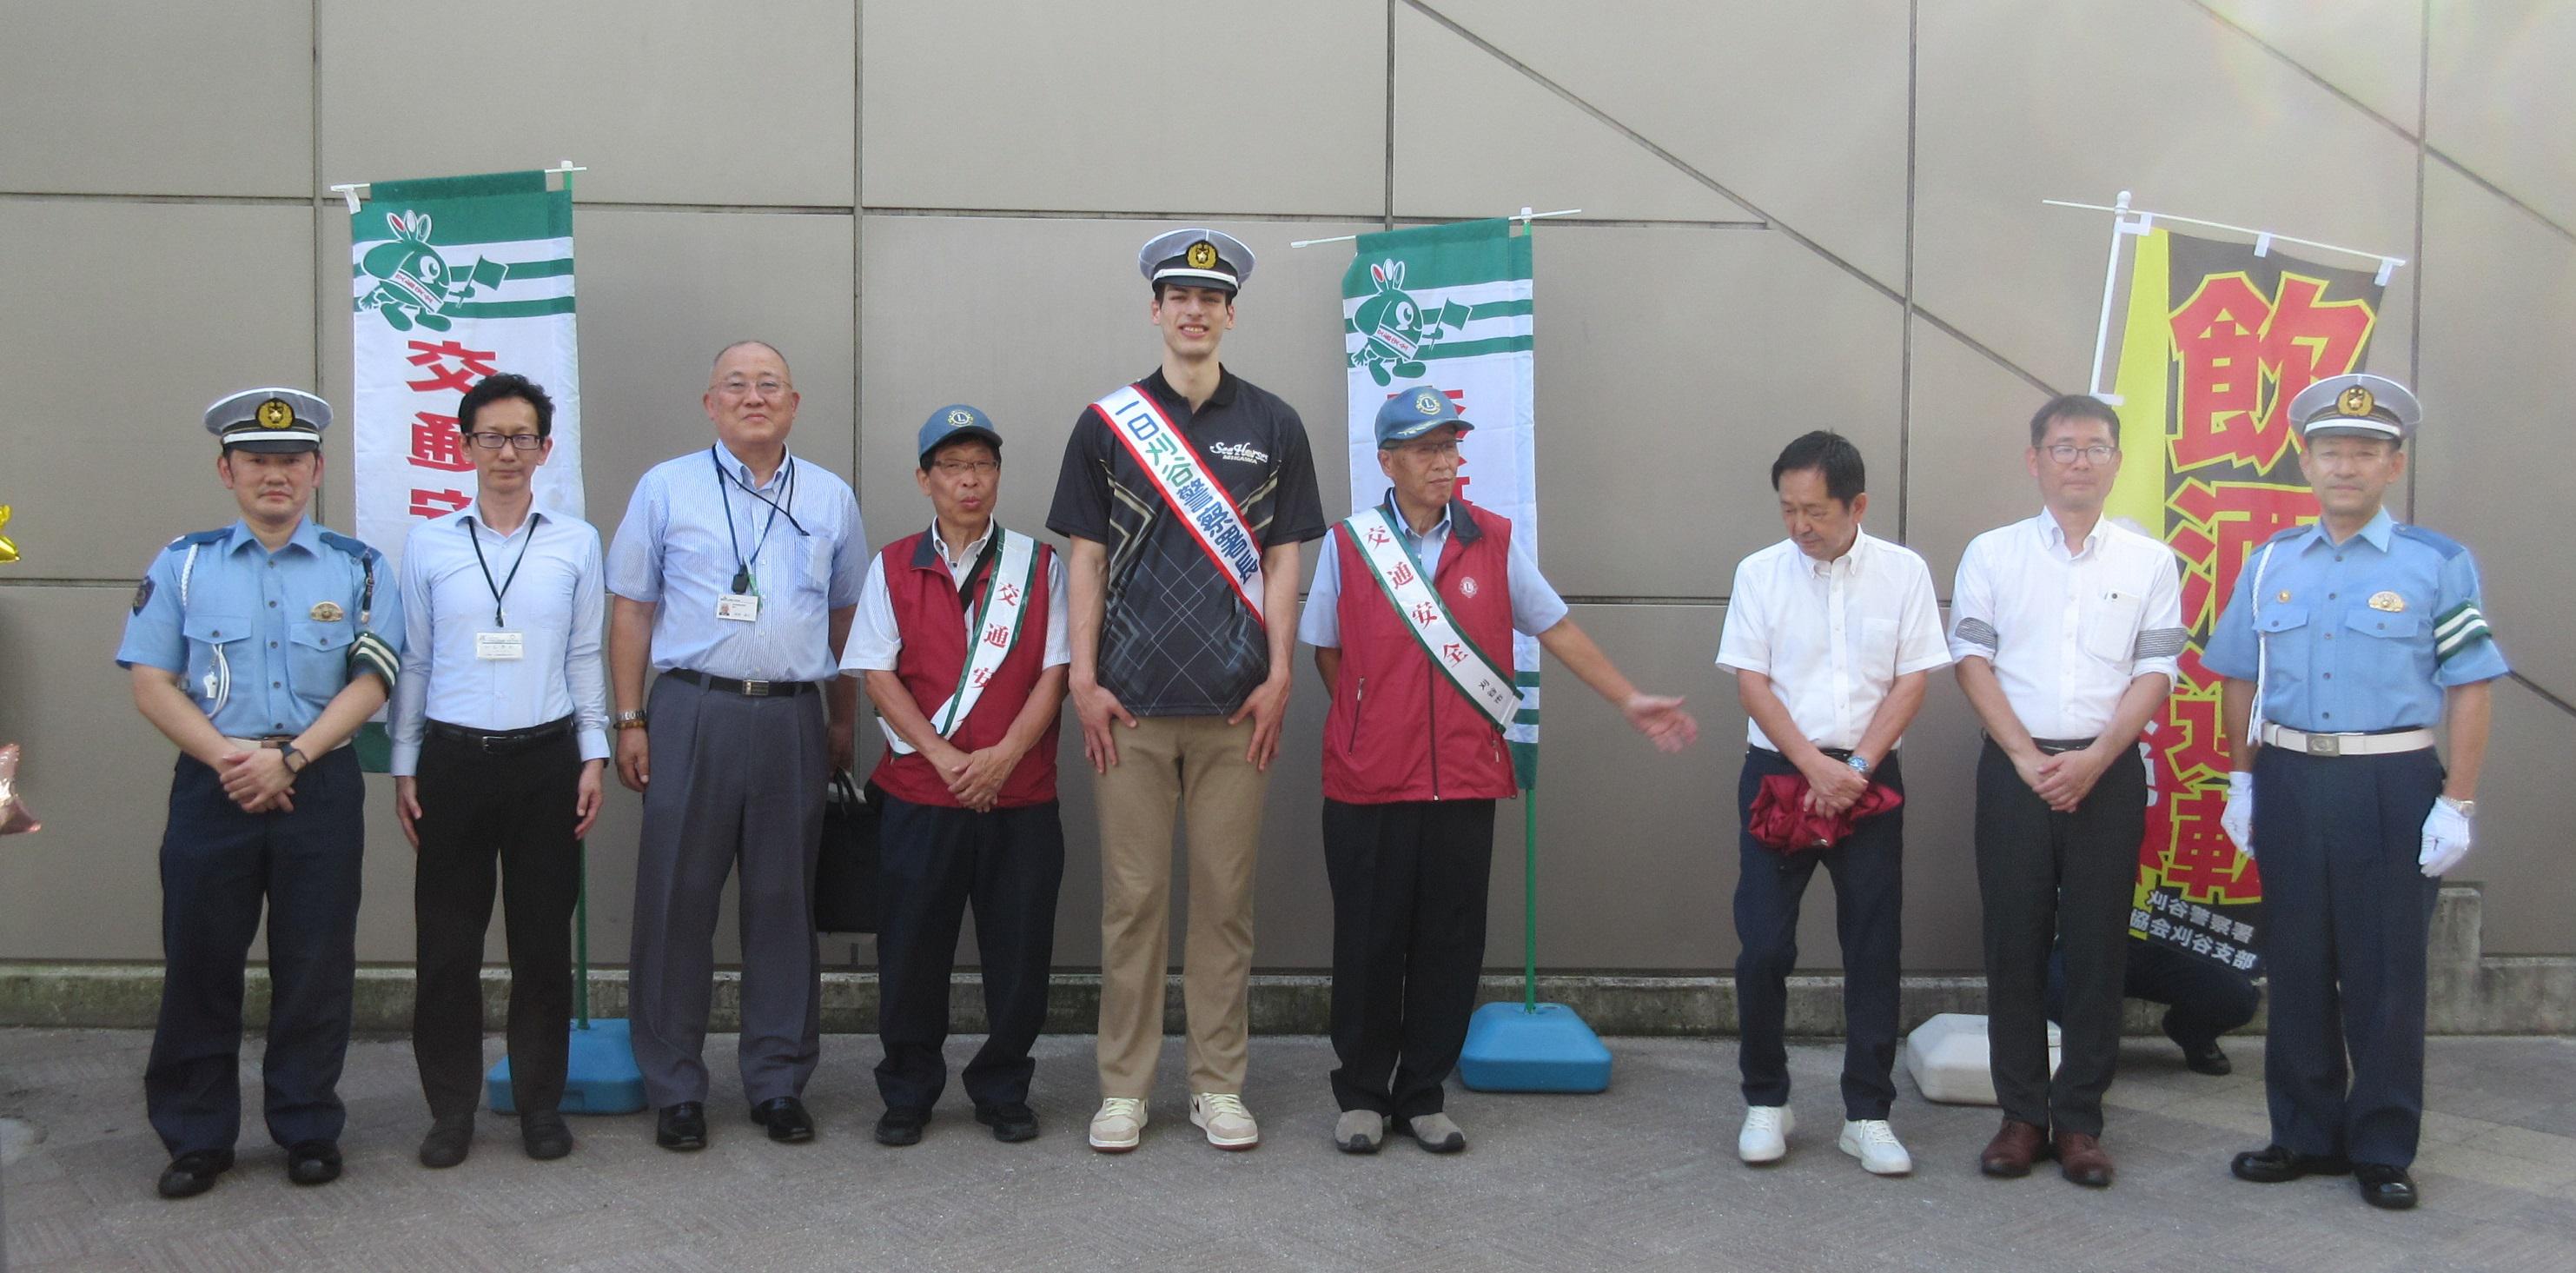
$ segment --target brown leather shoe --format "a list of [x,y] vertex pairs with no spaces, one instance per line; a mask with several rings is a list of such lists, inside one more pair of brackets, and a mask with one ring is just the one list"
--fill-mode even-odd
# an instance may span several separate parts
[[2006,1116],[1997,1133],[1980,1155],[1979,1166],[1984,1175],[2002,1178],[2018,1178],[2028,1175],[2034,1162],[2049,1155],[2048,1133],[2043,1127]]
[[2112,1161],[2095,1136],[2080,1133],[2060,1131],[2054,1134],[2054,1151],[2066,1179],[2077,1184],[2097,1188],[2109,1186],[2113,1182],[2114,1168]]

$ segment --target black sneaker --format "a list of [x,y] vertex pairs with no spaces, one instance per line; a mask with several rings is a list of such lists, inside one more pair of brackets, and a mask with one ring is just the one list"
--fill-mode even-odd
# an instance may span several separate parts
[[215,1151],[194,1151],[176,1156],[160,1175],[157,1182],[157,1191],[161,1197],[173,1200],[196,1196],[210,1189],[220,1175],[234,1166],[234,1153],[230,1150]]
[[469,1156],[474,1126],[474,1114],[467,1113],[436,1118],[421,1144],[417,1157],[424,1167],[439,1169],[455,1167]]
[[1038,1121],[1034,1111],[1025,1103],[1013,1102],[999,1105],[977,1105],[975,1112],[976,1120],[991,1129],[995,1140],[1007,1143],[1023,1142],[1036,1138],[1039,1133]]
[[915,1107],[889,1107],[877,1122],[874,1131],[874,1140],[883,1145],[901,1147],[919,1143],[931,1113],[926,1109]]

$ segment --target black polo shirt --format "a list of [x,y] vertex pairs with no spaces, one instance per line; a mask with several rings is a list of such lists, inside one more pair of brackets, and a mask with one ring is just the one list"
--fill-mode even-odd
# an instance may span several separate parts
[[[1106,612],[1099,641],[1096,676],[1130,711],[1142,716],[1230,715],[1271,674],[1265,629],[1240,602],[1227,579],[1165,502],[1154,482],[1096,411],[1087,406],[1071,431],[1048,524],[1054,533],[1102,542],[1109,551]],[[1261,547],[1312,541],[1326,532],[1305,426],[1284,400],[1222,369],[1214,393],[1195,414],[1157,370],[1140,385],[1164,410],[1207,471],[1227,489]],[[1293,625],[1296,616],[1282,613],[1269,621]]]

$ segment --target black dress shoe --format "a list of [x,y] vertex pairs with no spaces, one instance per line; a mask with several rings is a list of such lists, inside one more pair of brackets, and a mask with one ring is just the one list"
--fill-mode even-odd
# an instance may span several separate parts
[[218,1177],[234,1165],[234,1153],[229,1150],[215,1151],[194,1151],[178,1155],[159,1176],[157,1186],[158,1194],[165,1199],[182,1199],[203,1193],[212,1187]]
[[290,1181],[298,1186],[317,1186],[335,1181],[342,1174],[343,1162],[340,1150],[335,1141],[309,1140],[290,1146],[287,1152],[287,1174]]
[[2412,1210],[2418,1203],[2417,1189],[2406,1169],[2378,1164],[2362,1163],[2353,1167],[2363,1201],[2374,1207],[2391,1210]]
[[573,1138],[561,1114],[557,1110],[528,1112],[520,1117],[523,1143],[528,1158],[539,1160],[552,1160],[567,1156],[573,1148]]
[[782,1097],[763,1102],[750,1110],[751,1121],[767,1128],[770,1139],[782,1143],[802,1143],[813,1139],[815,1132],[813,1120],[799,1098]]
[[975,1120],[990,1128],[995,1139],[1008,1144],[1034,1139],[1039,1133],[1038,1122],[1033,1110],[1026,1103],[1014,1102],[1000,1105],[977,1105],[975,1112]]
[[2214,1039],[2196,1041],[2185,1038],[2176,1031],[2173,1013],[2169,1010],[2162,1022],[2163,1031],[2182,1051],[2186,1067],[2194,1072],[2211,1076],[2224,1076],[2232,1073],[2232,1063]]
[[676,1151],[692,1151],[702,1149],[707,1145],[707,1127],[702,1102],[686,1101],[663,1107],[658,1112],[656,1139],[660,1147]]
[[931,1112],[921,1107],[888,1107],[874,1127],[874,1139],[882,1145],[901,1147],[919,1143]]
[[2276,1144],[2259,1151],[2240,1153],[2231,1161],[2231,1171],[2237,1178],[2254,1183],[2280,1183],[2298,1180],[2310,1175],[2343,1175],[2353,1170],[2352,1164],[2342,1156],[2300,1154]]
[[467,1113],[436,1118],[421,1144],[417,1156],[424,1167],[439,1169],[457,1166],[469,1156],[475,1115]]

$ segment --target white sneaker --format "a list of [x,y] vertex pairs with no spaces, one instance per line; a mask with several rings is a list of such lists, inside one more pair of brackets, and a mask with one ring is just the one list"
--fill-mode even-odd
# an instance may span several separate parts
[[1786,1155],[1786,1138],[1795,1128],[1794,1113],[1786,1106],[1749,1106],[1739,1135],[1738,1156],[1747,1164],[1764,1164],[1778,1161]]
[[1869,1173],[1885,1176],[1909,1175],[1913,1168],[1909,1153],[1898,1139],[1887,1120],[1846,1120],[1837,1144],[1843,1152],[1857,1158]]
[[1106,1153],[1123,1153],[1136,1148],[1141,1139],[1141,1131],[1147,1120],[1147,1107],[1144,1099],[1105,1097],[1090,1123],[1089,1143],[1095,1150]]
[[1193,1093],[1188,1117],[1193,1124],[1203,1129],[1210,1144],[1225,1150],[1246,1150],[1258,1145],[1260,1136],[1257,1123],[1238,1095],[1225,1093]]

